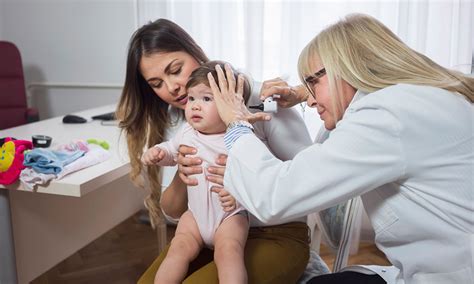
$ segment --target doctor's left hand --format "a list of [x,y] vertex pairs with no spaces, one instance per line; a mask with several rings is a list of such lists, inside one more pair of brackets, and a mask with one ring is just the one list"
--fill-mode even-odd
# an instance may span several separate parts
[[218,78],[218,84],[216,83],[214,78],[211,73],[208,73],[208,79],[215,101],[219,114],[223,122],[228,125],[232,122],[242,120],[247,121],[251,123],[262,120],[270,120],[271,116],[262,112],[250,113],[246,107],[243,97],[244,83],[244,79],[243,75],[239,75],[238,78],[237,87],[236,84],[234,74],[231,68],[228,64],[225,64],[226,75],[218,64],[215,68]]

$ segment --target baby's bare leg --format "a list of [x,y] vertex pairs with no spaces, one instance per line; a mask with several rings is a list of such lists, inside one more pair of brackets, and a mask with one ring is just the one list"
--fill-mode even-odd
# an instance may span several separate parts
[[215,244],[214,260],[216,264],[218,272],[219,282],[225,284],[236,283],[240,284],[247,283],[247,273],[244,261],[244,249],[248,234],[249,225],[247,215],[237,214],[223,221],[216,231],[214,242]]
[[171,244],[166,257],[160,266],[156,274],[154,282],[156,284],[166,283],[167,284],[182,283],[187,273],[188,269],[189,263],[196,258],[203,246],[203,242],[196,222],[191,212],[188,209],[181,217],[177,226],[174,238],[172,239]]

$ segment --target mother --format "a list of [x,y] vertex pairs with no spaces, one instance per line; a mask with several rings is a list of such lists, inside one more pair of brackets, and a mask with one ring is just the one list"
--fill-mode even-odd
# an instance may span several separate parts
[[[140,28],[132,36],[128,51],[126,78],[122,95],[117,110],[120,126],[126,135],[131,165],[131,179],[142,186],[141,173],[144,169],[140,161],[144,148],[148,148],[165,140],[177,126],[184,122],[183,110],[187,101],[185,86],[191,73],[201,64],[209,60],[202,50],[184,30],[173,22],[163,19],[159,19]],[[305,223],[305,218],[294,218],[283,223],[277,220],[267,224],[260,223],[256,218],[251,218],[251,227],[245,251],[245,260],[250,283],[295,283],[307,264],[309,252],[308,239],[308,229]],[[258,136],[276,156],[283,160],[291,159],[299,151],[311,144],[309,136],[300,115],[291,109],[283,109],[273,116],[270,122],[259,122],[254,125]],[[178,218],[187,208],[186,186],[176,173],[172,181],[162,194],[159,176],[160,169],[156,166],[150,166],[146,169],[152,195],[147,198],[146,203],[152,217],[152,222],[161,214],[160,202],[164,213],[172,218]],[[188,276],[184,283],[218,283],[216,267],[210,250],[204,250],[191,265]],[[164,250],[142,277],[138,283],[152,283],[155,274],[168,250]],[[254,92],[248,103],[255,104],[260,103],[258,94]],[[276,80],[269,85],[285,85]],[[305,96],[304,88],[299,95]],[[222,169],[208,169],[217,172]],[[196,168],[185,168],[190,171]]]
[[[224,185],[241,204],[263,221],[284,220],[306,215],[360,195],[375,231],[375,242],[393,265],[392,269],[378,270],[385,281],[377,276],[369,277],[372,283],[472,283],[473,274],[472,244],[474,231],[473,204],[474,138],[473,123],[474,79],[460,73],[443,68],[425,56],[411,49],[394,35],[388,28],[372,17],[363,15],[352,15],[324,30],[307,45],[300,55],[299,72],[312,96],[308,97],[308,105],[317,108],[326,128],[332,131],[324,143],[312,146],[297,154],[292,161],[281,161],[272,155],[243,123],[233,123],[245,119],[239,97],[235,95],[235,83],[231,78],[228,82],[220,68],[219,89],[213,79],[209,78],[221,117],[226,124],[236,125],[226,131],[229,153]],[[361,275],[341,273],[314,278],[314,283],[367,283]]]

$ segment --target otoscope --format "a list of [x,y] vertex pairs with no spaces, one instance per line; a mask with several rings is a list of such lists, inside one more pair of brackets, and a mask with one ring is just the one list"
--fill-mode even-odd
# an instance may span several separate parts
[[281,96],[278,95],[272,95],[274,96],[267,97],[261,104],[252,106],[249,106],[249,108],[254,109],[258,109],[264,112],[276,113],[278,109],[277,106],[277,102],[273,99]]

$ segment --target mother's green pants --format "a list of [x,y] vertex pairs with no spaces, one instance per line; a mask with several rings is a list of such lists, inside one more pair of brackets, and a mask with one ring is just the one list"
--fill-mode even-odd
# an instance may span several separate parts
[[[250,228],[248,238],[245,249],[245,262],[248,275],[249,284],[275,284],[279,283],[286,284],[296,283],[306,266],[309,258],[309,230],[306,224],[302,222],[294,222],[290,223],[266,227],[256,227]],[[209,249],[203,249],[199,256],[190,265],[187,278],[182,283],[191,284],[211,284],[218,283],[217,269],[213,259],[213,251]],[[137,284],[152,284],[157,270],[167,253],[169,245],[158,257],[146,271],[139,280]]]

